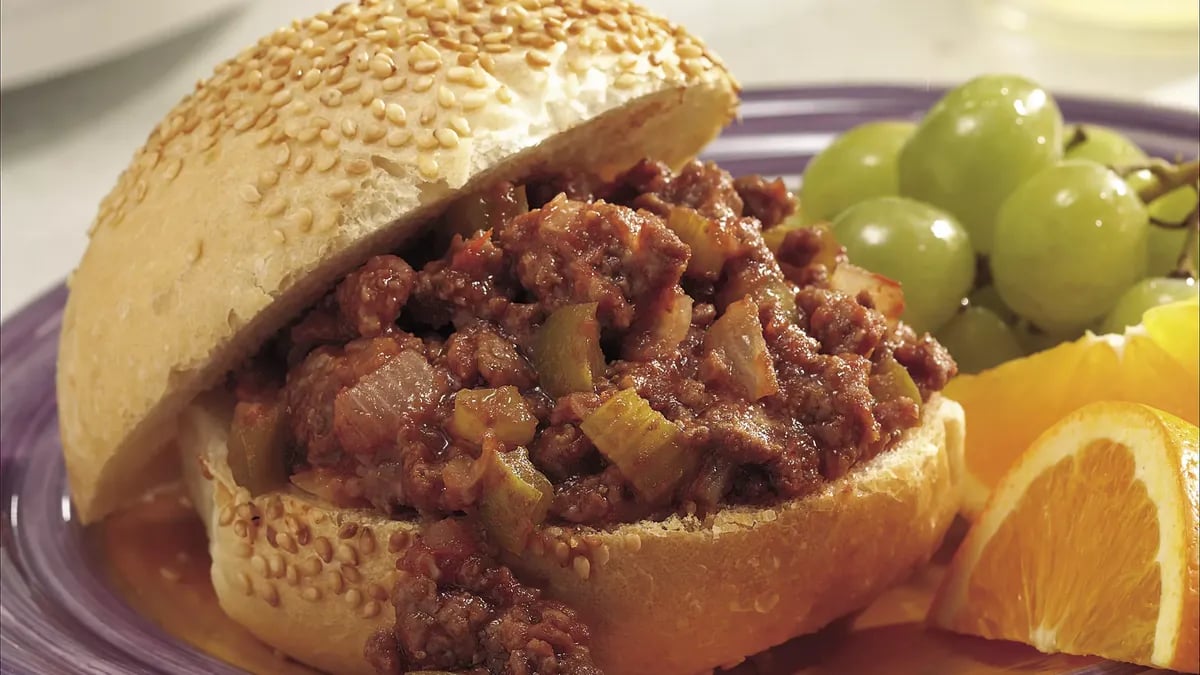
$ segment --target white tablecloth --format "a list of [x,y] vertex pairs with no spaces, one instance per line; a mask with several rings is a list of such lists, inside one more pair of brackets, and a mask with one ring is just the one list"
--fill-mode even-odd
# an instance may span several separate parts
[[[1197,109],[1199,103],[1196,36],[1123,44],[1112,36],[1072,30],[1035,38],[1003,29],[979,12],[974,0],[647,0],[646,4],[691,27],[715,48],[745,86],[846,82],[952,83],[983,72],[1008,71],[1030,75],[1055,92],[1103,96]],[[52,81],[3,94],[0,163],[0,315],[6,316],[65,277],[84,250],[86,230],[98,203],[147,134],[168,109],[219,61],[290,18],[330,6],[335,0],[254,0],[245,8],[204,27],[128,57]]]

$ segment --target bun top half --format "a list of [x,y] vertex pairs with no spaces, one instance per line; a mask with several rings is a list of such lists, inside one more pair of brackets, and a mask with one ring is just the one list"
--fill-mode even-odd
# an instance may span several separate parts
[[76,508],[83,522],[96,521],[146,487],[180,411],[368,255],[402,246],[456,197],[493,181],[578,166],[597,171],[622,168],[647,155],[676,165],[693,156],[733,118],[738,87],[716,57],[687,31],[622,0],[366,0],[291,23],[219,66],[156,127],[100,207],[86,253],[72,276],[60,343],[57,385],[62,442]]

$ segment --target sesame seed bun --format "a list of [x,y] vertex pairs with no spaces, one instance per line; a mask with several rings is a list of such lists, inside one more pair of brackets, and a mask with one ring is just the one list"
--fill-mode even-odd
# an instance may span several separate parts
[[[547,592],[578,610],[591,629],[593,655],[605,672],[622,675],[708,672],[820,627],[863,606],[926,562],[938,547],[958,508],[953,466],[962,451],[964,424],[961,406],[936,394],[924,407],[922,425],[910,430],[895,446],[810,496],[768,508],[733,507],[722,510],[709,522],[683,518],[620,525],[608,530],[549,527],[521,557],[506,561],[528,578],[544,579]],[[371,674],[362,652],[368,636],[396,620],[389,601],[397,555],[408,543],[416,523],[386,519],[374,511],[335,509],[293,488],[253,498],[233,481],[225,457],[232,402],[222,396],[187,408],[178,439],[187,485],[209,532],[213,583],[222,609],[262,640],[301,661],[334,673]]]
[[93,522],[140,493],[162,473],[152,468],[181,410],[363,259],[408,241],[456,195],[499,179],[519,177],[535,169],[624,167],[647,155],[677,164],[697,153],[733,117],[737,86],[716,58],[689,33],[622,0],[465,0],[428,3],[366,0],[283,27],[226,62],[167,115],[100,206],[86,254],[72,276],[61,336],[57,382],[61,435],[75,505],[82,522]]

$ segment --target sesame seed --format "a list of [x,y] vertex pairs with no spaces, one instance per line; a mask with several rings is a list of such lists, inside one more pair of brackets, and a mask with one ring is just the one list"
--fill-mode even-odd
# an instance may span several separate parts
[[283,559],[279,554],[274,554],[267,560],[267,566],[270,576],[279,577],[283,575],[285,566]]
[[299,573],[296,567],[294,565],[290,566],[286,566],[284,575],[289,586],[295,586],[299,584],[300,578]]
[[435,72],[440,68],[441,62],[433,60],[429,60],[425,61],[418,61],[410,65],[410,70],[417,73],[427,74]]
[[333,49],[334,54],[340,57],[344,56],[350,52],[355,46],[355,41],[347,39],[336,44]]
[[363,554],[369,556],[375,549],[375,538],[371,528],[363,527],[360,533],[359,540],[359,548]]
[[315,160],[315,166],[318,171],[323,173],[329,171],[337,163],[338,159],[337,155],[330,153],[320,153]]
[[466,118],[459,116],[450,119],[449,122],[450,127],[460,136],[470,136],[470,126]]
[[318,574],[322,568],[322,563],[317,557],[309,556],[298,566],[301,573],[307,576],[314,576]]
[[310,21],[307,25],[308,30],[315,34],[321,34],[329,30],[329,25],[324,21],[317,19],[315,19]]
[[387,105],[381,98],[376,98],[370,103],[371,112],[373,116],[380,120],[384,119],[387,113]]
[[280,176],[278,172],[270,169],[260,172],[258,179],[258,184],[261,190],[262,189],[268,188],[277,184],[279,180]]
[[243,132],[251,128],[254,124],[257,118],[251,113],[246,113],[238,118],[233,125],[234,131]]
[[404,125],[407,121],[407,114],[404,108],[399,103],[391,103],[387,105],[385,110],[387,119],[394,124],[399,125]]
[[420,42],[410,52],[409,56],[410,62],[429,61],[440,61],[440,52],[427,42]]
[[244,572],[239,572],[237,576],[237,580],[245,595],[250,596],[253,591],[252,581],[248,574]]
[[507,86],[503,85],[497,89],[495,93],[497,98],[501,103],[510,104],[513,102],[513,97],[511,92]]
[[387,590],[381,585],[377,583],[370,583],[367,588],[367,592],[368,596],[381,602],[386,602],[389,596]]
[[305,172],[308,169],[312,162],[312,158],[311,154],[304,152],[300,152],[295,157],[292,164],[293,169],[301,173]]
[[258,203],[261,199],[261,194],[257,188],[257,187],[251,184],[243,184],[239,190],[239,194],[242,199],[248,203]]
[[454,94],[450,89],[443,85],[439,87],[437,95],[438,104],[443,108],[450,108],[454,106],[456,102],[456,98]]
[[303,589],[301,593],[302,598],[311,602],[315,602],[321,599],[321,591],[315,587],[310,586]]
[[436,161],[433,157],[427,154],[423,154],[418,159],[418,170],[426,179],[432,179],[436,177],[438,172],[438,165]]
[[314,543],[314,548],[317,554],[323,562],[327,563],[331,561],[333,553],[332,546],[327,538],[323,537],[318,537]]
[[270,142],[274,131],[273,129],[263,129],[259,134],[255,140],[256,145],[261,146],[265,145]]
[[324,105],[328,107],[337,107],[341,105],[343,97],[342,92],[336,89],[328,89],[319,94],[319,101]]
[[381,610],[380,603],[373,601],[368,601],[362,610],[362,618],[372,618],[378,615]]
[[319,136],[323,145],[329,148],[334,148],[338,146],[340,142],[340,140],[337,134],[331,130],[325,129],[320,132]]
[[606,564],[610,559],[611,552],[607,544],[601,543],[593,550],[593,560],[597,565],[602,566]]
[[275,541],[278,547],[290,553],[296,553],[298,549],[294,538],[289,534],[285,532],[278,532],[275,537]]
[[337,549],[337,558],[341,561],[350,565],[358,565],[358,554],[354,547],[347,543],[340,543]]
[[703,50],[697,45],[693,43],[685,43],[678,46],[675,51],[681,59],[686,59],[699,57],[703,55]]
[[481,92],[471,91],[464,94],[460,99],[461,106],[465,110],[474,110],[483,106],[486,102],[486,95]]
[[585,580],[590,577],[590,569],[591,567],[589,559],[585,556],[575,556],[572,562],[572,565],[575,572],[580,578]]
[[443,128],[435,131],[434,135],[442,148],[449,149],[457,148],[459,144],[459,136],[454,130],[447,128]]
[[395,129],[387,133],[386,142],[389,147],[397,148],[401,147],[408,143],[412,136],[411,130],[403,129]]
[[234,517],[234,513],[232,508],[228,506],[224,506],[220,511],[218,518],[219,525],[226,526],[233,522]]
[[302,232],[307,232],[311,230],[313,219],[313,214],[311,210],[303,207],[290,214],[289,219],[294,226]]
[[344,80],[337,85],[337,89],[341,91],[344,94],[348,94],[352,93],[361,87],[363,81],[361,77],[357,76],[352,76]]
[[288,208],[287,202],[284,202],[282,197],[272,196],[263,203],[263,214],[272,217],[283,214],[283,211]]
[[362,576],[357,567],[344,564],[341,567],[341,573],[348,583],[356,584],[362,581]]
[[382,84],[382,89],[387,92],[391,92],[403,88],[406,83],[407,78],[404,76],[393,76],[384,80]]
[[323,116],[315,116],[311,121],[311,126],[322,130],[329,129],[332,125],[331,121],[327,118]]
[[446,79],[451,82],[464,83],[468,82],[472,76],[473,70],[472,68],[461,66],[451,66],[446,73]]
[[159,568],[159,572],[162,577],[168,581],[173,582],[178,582],[181,578],[181,573],[174,569],[165,566]]
[[269,102],[271,107],[279,108],[291,102],[294,97],[290,89],[283,89],[272,96]]
[[419,150],[431,150],[439,146],[439,144],[432,131],[424,130],[416,137],[416,143]]
[[269,583],[264,583],[261,596],[263,600],[267,602],[267,604],[273,607],[278,607],[280,603],[279,593],[274,585]]
[[279,150],[277,151],[273,162],[278,166],[283,166],[287,165],[291,157],[291,153],[290,146],[285,144],[280,146]]
[[345,68],[341,64],[325,71],[324,76],[324,80],[327,85],[333,86],[341,82],[342,79],[345,74]]
[[370,70],[375,77],[381,79],[387,78],[394,74],[396,70],[396,66],[390,57],[383,55],[379,55],[370,61]]
[[382,125],[374,122],[370,122],[364,127],[363,140],[368,143],[373,143],[383,138],[387,134],[387,129]]
[[313,89],[321,80],[322,74],[320,70],[314,68],[307,71],[301,78],[301,85],[307,90]]
[[260,576],[266,576],[268,571],[266,559],[260,555],[254,555],[251,559],[251,568]]
[[368,173],[371,169],[372,166],[369,160],[362,158],[357,158],[347,162],[345,165],[345,170],[348,175],[360,175]]
[[413,90],[416,92],[421,93],[430,89],[434,83],[434,79],[428,75],[424,75],[417,78],[413,85]]
[[362,593],[357,589],[351,589],[346,593],[345,600],[350,607],[358,607],[363,601]]
[[565,564],[569,561],[570,550],[568,544],[563,541],[557,541],[554,545],[553,551],[556,558],[561,564]]
[[352,182],[348,180],[343,179],[338,181],[331,186],[328,192],[329,196],[336,199],[341,199],[349,196],[353,191],[354,187]]
[[621,89],[628,89],[633,87],[637,84],[638,78],[631,73],[625,72],[617,76],[613,83],[614,87]]
[[341,594],[345,589],[345,580],[337,570],[331,570],[329,574],[330,584],[331,590],[336,594]]
[[354,138],[358,131],[358,124],[353,119],[347,118],[341,122],[341,130],[343,135],[347,138]]

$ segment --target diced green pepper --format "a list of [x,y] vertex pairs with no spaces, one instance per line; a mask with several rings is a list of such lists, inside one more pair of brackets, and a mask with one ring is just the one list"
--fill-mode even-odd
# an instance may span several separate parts
[[921,406],[922,400],[919,389],[905,367],[890,356],[881,362],[875,377],[871,378],[870,385],[871,393],[879,400],[893,400],[903,397],[908,398]]
[[285,419],[281,404],[243,401],[236,404],[229,437],[227,459],[234,480],[249,491],[254,496],[270,491],[289,482],[285,456],[287,437]]
[[737,251],[738,243],[731,234],[720,229],[717,224],[693,209],[685,207],[673,207],[668,217],[667,226],[692,250],[687,270],[691,275],[716,279],[720,274],[726,261]]
[[600,330],[596,315],[597,303],[564,306],[551,314],[536,335],[533,351],[533,360],[542,388],[552,396],[557,397],[576,392],[590,392],[594,390],[594,379],[602,374],[606,367],[600,344]]
[[691,469],[695,460],[692,452],[683,445],[679,428],[651,406],[631,388],[618,392],[584,420],[579,427],[605,457],[616,466],[639,494],[653,501],[668,497],[682,479]]
[[553,497],[553,486],[547,478],[533,466],[524,447],[501,453],[491,447],[484,450],[484,489],[479,502],[479,514],[481,521],[494,541],[507,550],[518,553],[523,550],[530,534],[544,521]]
[[482,445],[485,434],[490,431],[498,441],[512,445],[523,445],[533,441],[538,421],[515,386],[504,386],[494,389],[460,390],[455,396],[453,414],[448,427],[453,435],[476,445]]

